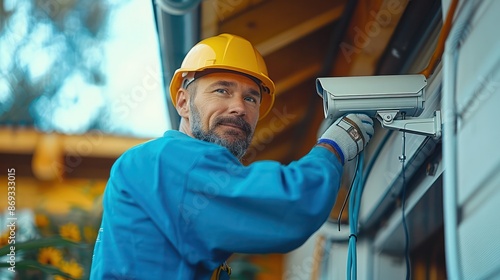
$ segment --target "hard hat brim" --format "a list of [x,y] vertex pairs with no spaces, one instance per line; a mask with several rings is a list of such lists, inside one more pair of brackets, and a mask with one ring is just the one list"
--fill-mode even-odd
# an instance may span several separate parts
[[261,88],[262,100],[260,105],[259,114],[259,120],[263,119],[270,111],[274,103],[274,98],[275,86],[272,80],[270,80],[267,76],[263,75],[259,75],[256,73],[233,67],[226,66],[222,67],[206,66],[208,67],[196,68],[198,69],[181,68],[175,71],[175,72],[170,85],[170,95],[172,102],[175,107],[177,100],[177,92],[182,86],[183,77],[182,73],[195,72],[200,72],[211,69],[225,71],[229,70],[232,72],[243,74],[243,75],[252,77],[257,80],[261,82]]

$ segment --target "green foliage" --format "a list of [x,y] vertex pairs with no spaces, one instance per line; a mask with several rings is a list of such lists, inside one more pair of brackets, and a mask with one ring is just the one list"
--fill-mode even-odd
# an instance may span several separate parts
[[[70,240],[56,236],[46,238],[30,240],[23,242],[15,244],[16,250],[17,253],[21,253],[26,251],[35,250],[46,247],[69,247],[73,246],[82,248],[80,247],[84,246],[80,243],[74,242]],[[12,245],[6,245],[0,248],[0,256],[4,256],[8,254],[10,250],[9,247]],[[0,263],[0,268],[5,264]]]
[[101,214],[74,206],[68,213],[62,214],[48,213],[42,210],[37,210],[34,221],[27,222],[32,225],[28,228],[26,223],[17,225],[15,229],[15,243],[8,244],[9,231],[1,232],[0,245],[6,244],[0,248],[0,255],[9,257],[12,250],[11,246],[15,247],[15,259],[12,263],[8,261],[0,263],[0,277],[12,273],[8,268],[14,268],[16,279],[30,280],[47,279],[76,279],[89,277],[94,243],[96,238]]
[[[21,255],[35,251],[47,247],[82,247],[82,244],[78,243],[59,237],[52,237],[48,238],[31,240],[15,244],[16,254]],[[16,261],[15,265],[16,271],[23,270],[36,270],[48,275],[59,275],[69,279],[74,279],[71,275],[62,271],[58,268],[54,266],[39,263],[38,261],[30,259]],[[10,245],[6,245],[0,248],[0,256],[6,256],[10,251]],[[8,262],[3,262],[5,263],[0,263],[0,268],[7,268],[11,266]]]
[[[31,260],[27,260],[25,261],[21,261],[17,263],[16,264],[16,269],[19,270],[38,270],[46,274],[53,275],[58,275],[64,277],[68,279],[75,279],[69,274],[68,274],[53,266],[45,265],[39,263],[39,262]],[[1,265],[0,267],[2,267],[5,265]]]
[[241,254],[234,254],[231,258],[229,264],[232,270],[231,276],[231,280],[254,280],[257,274],[261,271],[260,267],[252,263],[247,257],[247,255]]
[[66,80],[78,78],[89,84],[101,85],[105,83],[105,76],[102,71],[101,63],[103,55],[102,43],[106,36],[106,29],[109,16],[114,7],[107,1],[45,0],[34,0],[8,1],[0,0],[0,124],[27,125],[36,125],[43,130],[53,130],[51,123],[54,111],[63,101],[56,94],[62,90]]

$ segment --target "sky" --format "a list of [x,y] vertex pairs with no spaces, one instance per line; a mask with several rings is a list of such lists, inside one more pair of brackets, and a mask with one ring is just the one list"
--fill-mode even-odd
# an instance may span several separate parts
[[161,79],[162,73],[160,62],[158,38],[154,24],[152,1],[132,0],[120,8],[111,18],[111,25],[109,29],[110,37],[106,46],[105,54],[108,84],[105,90],[109,96],[107,102],[111,102],[112,122],[119,128],[130,128],[135,135],[149,137],[161,136],[165,130],[170,129],[170,122],[168,118],[164,86]]
[[[165,89],[162,79],[158,39],[154,23],[152,1],[130,0],[123,4],[117,5],[117,9],[111,12],[107,29],[107,39],[104,44],[104,53],[89,48],[90,58],[101,62],[106,81],[104,85],[98,86],[87,83],[85,78],[77,73],[69,77],[60,90],[51,98],[43,95],[34,102],[34,107],[42,124],[56,131],[69,134],[84,133],[102,109],[106,108],[110,114],[100,120],[106,133],[145,138],[159,137],[170,128],[166,104]],[[21,53],[19,63],[27,65],[31,76],[34,80],[43,78],[52,62],[54,50],[46,47],[45,41],[50,40],[50,28],[42,23],[38,23],[36,32],[30,39],[30,44]],[[2,73],[2,63],[7,66],[11,58],[8,53],[16,46],[16,41],[21,40],[27,26],[26,21],[33,20],[27,11],[28,2],[16,2],[7,0],[4,4],[7,10],[16,3],[21,7],[9,27],[11,31],[0,44],[0,86],[0,102],[7,102],[9,97],[8,89],[2,76],[9,73]],[[57,45],[52,41],[48,45],[57,51]]]

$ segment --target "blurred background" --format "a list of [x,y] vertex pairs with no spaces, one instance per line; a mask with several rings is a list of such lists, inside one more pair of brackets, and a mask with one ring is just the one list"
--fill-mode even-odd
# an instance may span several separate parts
[[[134,0],[124,1],[52,1],[8,0],[0,2],[0,149],[2,186],[9,175],[15,175],[16,242],[35,240],[49,240],[48,244],[35,244],[33,249],[22,252],[18,246],[17,267],[17,279],[51,279],[54,271],[44,270],[35,264],[35,269],[22,268],[23,261],[34,261],[54,267],[76,278],[88,278],[93,246],[100,223],[100,197],[104,189],[111,165],[118,156],[130,147],[163,134],[170,126],[166,103],[157,32],[151,2]],[[7,188],[1,188],[2,226],[8,222]],[[3,226],[0,230],[0,248],[8,244],[10,231]],[[14,279],[14,274],[0,266],[0,279]],[[60,240],[50,239],[59,236],[77,242],[77,246],[69,245]],[[14,173],[6,172],[13,167]],[[5,253],[1,262],[5,264]]]

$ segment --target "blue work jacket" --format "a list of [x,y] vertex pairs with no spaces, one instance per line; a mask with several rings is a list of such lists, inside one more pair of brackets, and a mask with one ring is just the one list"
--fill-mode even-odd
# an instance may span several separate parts
[[288,252],[300,246],[326,221],[336,199],[343,167],[334,154],[322,147],[315,147],[304,157],[287,165],[283,165],[275,161],[259,161],[246,166],[242,164],[224,147],[192,138],[178,131],[171,130],[165,133],[163,137],[143,143],[125,152],[113,165],[103,198],[103,214],[101,227],[95,245],[90,279],[166,279],[171,280],[210,279],[211,273],[233,253],[279,253]]

